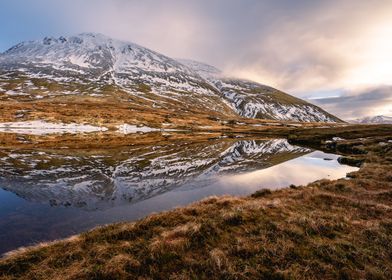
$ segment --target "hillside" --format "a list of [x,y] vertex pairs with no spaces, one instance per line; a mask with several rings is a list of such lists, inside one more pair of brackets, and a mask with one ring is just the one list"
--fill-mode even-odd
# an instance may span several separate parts
[[224,77],[219,70],[211,66],[195,62],[173,59],[133,43],[115,40],[100,34],[84,33],[76,36],[53,38],[46,37],[42,40],[23,42],[16,45],[0,55],[0,99],[2,103],[2,112],[0,121],[43,119],[68,122],[72,118],[78,122],[96,123],[107,122],[122,123],[126,121],[135,124],[145,123],[160,126],[163,122],[171,123],[170,118],[177,118],[174,125],[189,124],[210,118],[216,120],[249,118],[307,122],[340,122],[340,120],[318,107],[275,89],[254,82]]
[[225,77],[220,70],[212,66],[194,61],[188,60],[179,60],[186,65],[195,71],[217,89],[224,101],[227,102],[236,113],[243,117],[250,118],[267,119],[306,122],[335,122],[340,120],[318,107],[305,101],[268,86],[247,80],[243,80],[231,77]]

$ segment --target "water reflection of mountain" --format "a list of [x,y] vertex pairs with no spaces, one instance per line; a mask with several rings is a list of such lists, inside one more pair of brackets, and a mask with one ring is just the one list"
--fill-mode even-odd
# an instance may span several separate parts
[[293,146],[283,139],[272,140],[242,141],[233,142],[227,141],[213,142],[172,144],[159,146],[135,146],[95,151],[87,151],[75,150],[18,151],[0,150],[0,185],[3,189],[13,192],[29,201],[48,203],[54,206],[62,205],[83,208],[87,210],[102,209],[125,203],[133,203],[168,191],[192,182],[198,181],[213,180],[219,175],[246,172],[266,168],[310,152],[308,149]]

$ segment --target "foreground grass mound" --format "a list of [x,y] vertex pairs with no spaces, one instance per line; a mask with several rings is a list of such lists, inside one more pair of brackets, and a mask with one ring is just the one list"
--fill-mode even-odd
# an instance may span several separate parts
[[148,217],[135,223],[121,223],[95,229],[69,239],[16,251],[0,260],[0,279],[7,279],[392,279],[392,137],[370,137],[365,139],[331,143],[327,141],[325,148],[333,149],[344,153],[349,162],[362,163],[360,171],[349,174],[351,180],[342,179],[333,181],[321,180],[305,186],[295,186],[274,192],[260,191],[249,197],[212,197],[186,207]]

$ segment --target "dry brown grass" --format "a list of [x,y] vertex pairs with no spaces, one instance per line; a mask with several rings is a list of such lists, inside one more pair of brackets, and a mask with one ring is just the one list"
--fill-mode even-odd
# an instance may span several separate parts
[[[141,95],[130,95],[120,88],[113,86],[105,86],[99,89],[99,97],[89,96],[90,90],[88,85],[75,85],[71,84],[61,85],[52,84],[47,81],[34,80],[36,86],[48,88],[48,92],[40,90],[30,96],[11,96],[0,93],[0,122],[24,121],[33,120],[44,120],[54,122],[66,122],[87,123],[105,126],[113,129],[117,125],[123,123],[146,125],[153,127],[161,127],[163,122],[169,125],[165,128],[172,128],[192,130],[222,130],[236,132],[258,132],[268,130],[272,127],[276,130],[286,130],[291,126],[299,124],[291,122],[243,118],[234,113],[229,107],[223,104],[219,110],[208,109],[201,100],[189,100],[186,93],[177,100],[152,94],[144,85],[138,85],[138,90],[145,93]],[[276,98],[284,104],[288,102],[302,102],[281,92],[276,92]],[[56,89],[60,87],[70,87],[67,91],[78,91],[79,95],[65,95],[60,93],[66,89]],[[220,104],[219,97],[210,96],[208,103],[215,104]],[[301,124],[305,127],[322,126],[318,123]],[[30,97],[38,94],[46,97],[38,100]],[[16,79],[12,87],[22,82]],[[261,126],[251,126],[256,123]]]
[[115,224],[95,229],[70,239],[30,248],[12,254],[0,260],[0,279],[7,279],[392,279],[392,143],[386,143],[390,137],[368,137],[359,143],[355,140],[342,142],[332,148],[337,150],[341,148],[348,154],[359,146],[365,153],[349,155],[365,161],[360,170],[350,174],[351,180],[321,180],[308,185],[271,192],[263,191],[249,197],[211,197],[186,207],[150,216],[134,223]]

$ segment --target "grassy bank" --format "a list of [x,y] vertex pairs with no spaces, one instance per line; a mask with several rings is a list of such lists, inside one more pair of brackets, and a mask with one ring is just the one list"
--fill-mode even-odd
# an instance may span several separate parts
[[[392,135],[386,126],[379,128],[374,128],[356,132],[341,130],[315,130],[291,132],[290,141],[344,154],[346,162],[354,164],[362,163],[360,171],[349,174],[351,180],[341,179],[333,181],[323,180],[304,186],[296,186],[273,192],[262,190],[249,197],[212,197],[186,207],[150,216],[135,223],[122,223],[99,228],[68,239],[17,251],[0,260],[0,279],[243,279],[392,279],[392,142]],[[327,142],[333,135],[352,139],[335,142]]]

